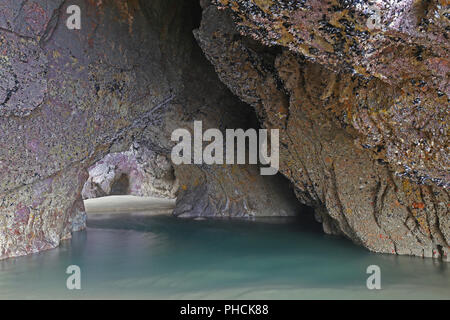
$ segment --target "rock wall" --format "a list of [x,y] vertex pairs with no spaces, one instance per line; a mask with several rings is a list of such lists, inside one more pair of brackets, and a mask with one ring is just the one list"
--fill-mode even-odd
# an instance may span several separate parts
[[[332,89],[346,90],[341,94],[339,107],[329,102],[330,111],[340,113],[343,124],[351,126],[358,132],[359,144],[375,152],[392,166],[395,171],[419,183],[430,181],[437,186],[448,187],[450,183],[448,148],[448,128],[450,83],[449,78],[450,66],[449,49],[450,7],[446,1],[402,0],[393,4],[389,1],[366,2],[362,1],[326,1],[322,0],[292,1],[215,0],[216,5],[230,9],[239,32],[267,45],[277,45],[299,54],[335,72],[337,79],[330,79],[326,98],[332,99]],[[360,91],[361,86],[366,88],[364,95]],[[343,106],[345,101],[358,100]]]
[[152,10],[162,14],[149,20],[147,11],[136,1],[89,1],[74,0],[70,3],[79,5],[83,13],[81,30],[69,30],[66,26],[68,2],[60,0],[24,1],[7,1],[0,6],[0,238],[0,258],[27,254],[57,246],[60,240],[69,237],[72,226],[71,221],[78,221],[77,216],[83,209],[81,191],[87,177],[87,168],[108,153],[125,150],[130,146],[132,135],[158,119],[158,114],[181,88],[181,65],[186,65],[192,45],[190,30],[183,27],[191,25],[188,2],[181,2],[175,11],[166,7],[169,1],[151,1]]
[[[6,1],[0,8],[0,259],[51,249],[85,225],[82,190],[89,177],[88,169],[103,158],[114,163],[114,155],[127,151],[134,142],[154,153],[168,157],[174,144],[170,139],[173,129],[192,128],[194,120],[203,120],[203,128],[245,128],[262,126],[268,129],[280,129],[280,170],[294,185],[296,199],[282,177],[261,177],[257,165],[235,166],[182,165],[173,168],[180,185],[175,216],[243,217],[297,214],[301,203],[314,207],[316,216],[327,233],[341,234],[375,252],[405,254],[449,260],[450,247],[448,127],[449,63],[448,47],[449,7],[445,1],[377,1],[372,4],[360,1],[202,0],[203,16],[197,0],[73,0],[83,11],[82,30],[69,30],[65,24],[67,3],[62,0]],[[95,194],[99,191],[92,175],[87,188]]]
[[[221,79],[241,99],[254,107],[265,128],[281,128],[281,171],[296,185],[296,194],[300,201],[316,208],[316,215],[327,233],[342,234],[373,251],[449,259],[450,228],[448,184],[448,113],[447,78],[432,74],[425,75],[417,71],[425,68],[426,59],[413,63],[417,59],[406,51],[394,56],[384,53],[373,56],[352,54],[353,47],[338,45],[338,40],[361,41],[360,45],[376,47],[386,44],[379,39],[384,36],[389,43],[401,46],[402,41],[395,42],[381,31],[373,35],[366,29],[367,37],[375,37],[382,42],[346,37],[348,31],[344,22],[358,12],[358,6],[350,7],[343,3],[328,4],[317,1],[298,2],[298,7],[279,1],[214,1],[223,11],[205,1],[201,27],[195,34],[200,45]],[[398,64],[398,57],[410,61],[415,67],[407,67],[409,72],[416,70],[414,74],[399,74],[393,67]],[[357,68],[365,63],[390,70],[391,77],[371,68],[374,76]],[[448,58],[447,41],[434,54],[444,63]],[[328,30],[320,28],[326,23],[334,25],[334,37],[328,38],[320,33]],[[314,55],[304,53],[306,46]],[[338,51],[345,48],[352,52]],[[439,32],[446,34],[442,27]]]
[[[177,194],[177,204],[173,215],[180,217],[239,217],[243,218],[281,216],[294,216],[302,211],[302,206],[296,199],[288,181],[279,176],[261,176],[257,165],[199,165],[190,164],[174,166],[175,175],[179,183],[179,188]],[[225,136],[225,129],[243,128],[241,129],[255,128],[259,126],[252,108],[235,97],[219,79],[212,65],[206,60],[200,48],[196,47],[192,51],[188,68],[183,74],[184,88],[177,97],[168,104],[161,122],[155,125],[149,126],[136,137],[137,141],[148,148],[170,156],[172,148],[176,143],[170,140],[172,132],[176,129],[183,128],[188,129],[193,137],[193,129],[194,121],[202,121],[203,132],[210,128],[219,128]]]
[[[231,94],[217,78],[198,48],[192,34],[201,13],[197,0],[159,0],[149,1],[127,0],[73,0],[70,4],[80,6],[82,14],[82,30],[69,30],[66,25],[68,3],[62,0],[8,1],[0,7],[0,259],[28,254],[56,247],[61,240],[69,238],[72,232],[84,228],[85,218],[81,192],[88,177],[88,169],[107,155],[126,151],[135,140],[158,154],[169,155],[171,146],[170,136],[171,130],[191,123],[202,113],[216,126],[238,127],[247,121],[250,109]],[[229,215],[247,215],[252,209],[242,212],[243,205],[238,205]],[[253,202],[268,197],[272,195],[253,193]],[[201,211],[187,210],[184,205],[183,214],[201,215]],[[194,70],[204,70],[205,63],[210,71],[208,76]],[[181,190],[184,195],[194,191],[200,194],[200,189]],[[247,184],[251,181],[232,180],[237,185]],[[227,201],[228,195],[219,195],[221,201]],[[231,105],[235,109],[234,115],[227,109]],[[203,192],[202,196],[207,198],[210,193]],[[207,178],[205,184],[215,182]]]

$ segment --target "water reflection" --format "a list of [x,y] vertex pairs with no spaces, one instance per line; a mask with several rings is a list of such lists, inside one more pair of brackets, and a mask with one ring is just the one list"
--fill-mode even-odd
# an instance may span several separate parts
[[[194,221],[164,217],[146,217],[138,215],[120,215],[115,217],[90,219],[88,231],[75,234],[72,240],[64,242],[60,248],[30,256],[0,261],[0,298],[55,298],[59,299],[76,298],[213,298],[278,298],[287,299],[320,298],[330,299],[337,298],[450,298],[450,273],[447,263],[438,263],[432,259],[374,254],[356,246],[344,239],[325,235],[320,231],[320,226],[311,221],[285,220],[271,220],[260,222],[217,220]],[[370,291],[366,289],[366,267],[372,264],[380,265],[382,272],[382,291]],[[67,265],[79,265],[82,273],[82,291],[68,291],[65,286]]]

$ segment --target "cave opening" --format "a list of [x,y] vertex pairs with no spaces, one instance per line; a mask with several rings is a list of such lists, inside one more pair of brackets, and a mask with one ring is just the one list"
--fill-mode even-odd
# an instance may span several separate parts
[[128,195],[129,193],[129,188],[130,184],[128,175],[124,174],[122,174],[112,185],[110,195]]
[[[223,131],[228,128],[257,129],[263,129],[261,120],[253,107],[241,101],[219,80],[212,64],[208,61],[194,36],[192,32],[200,26],[202,17],[202,8],[199,1],[195,0],[184,1],[180,0],[170,0],[168,1],[141,1],[141,7],[148,22],[148,27],[158,32],[163,39],[160,48],[163,55],[161,63],[165,66],[169,81],[177,78],[177,73],[172,73],[170,64],[175,61],[180,49],[176,44],[190,52],[188,57],[183,54],[185,60],[181,74],[178,70],[178,75],[183,81],[184,89],[180,97],[174,100],[174,104],[183,104],[183,117],[190,121],[196,120],[196,116],[212,118],[219,129]],[[288,207],[291,212],[296,212],[294,221],[310,225],[312,229],[320,228],[320,224],[315,221],[313,209],[304,205],[297,199],[292,182],[280,173],[273,176],[261,178],[266,180],[269,187],[263,186],[261,190],[269,193],[275,193],[268,202],[277,211],[277,201],[283,214],[272,212],[273,217],[279,216],[292,218],[292,214],[285,214],[284,208]],[[119,210],[125,211],[144,210],[146,205],[149,210],[153,209],[153,204],[149,202],[145,203],[142,199],[119,197],[124,195],[142,197],[142,195],[134,193],[136,181],[129,173],[122,173],[118,169],[115,178],[109,189],[102,190],[92,199],[105,197],[110,199],[114,205],[107,206],[103,209],[95,207],[95,210]],[[169,152],[168,148],[160,148],[160,141],[151,141],[162,138],[153,136],[149,137],[144,134],[144,138],[138,141],[154,151],[168,156]],[[235,101],[224,105],[231,107],[220,112],[210,111],[211,106],[205,107],[206,104],[221,103],[220,99]],[[262,55],[268,64],[272,64],[280,48],[276,47],[268,50]],[[176,198],[166,198],[165,209],[174,208]],[[93,201],[89,200],[85,204],[87,213],[94,208]],[[253,43],[253,49],[258,52],[263,52],[260,45]],[[215,99],[208,100],[209,91],[219,97]],[[195,198],[186,197],[191,202],[203,202]],[[146,126],[147,130],[162,131],[157,124],[156,130]],[[170,40],[170,37],[176,38],[174,42]],[[111,200],[110,196],[117,197]],[[246,153],[247,159],[250,154]],[[167,23],[167,19],[172,22]],[[136,205],[132,204],[134,200]]]

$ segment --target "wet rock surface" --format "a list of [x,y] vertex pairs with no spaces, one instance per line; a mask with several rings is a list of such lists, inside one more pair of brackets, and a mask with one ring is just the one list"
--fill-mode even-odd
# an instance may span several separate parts
[[[449,90],[448,5],[442,1],[379,1],[375,3],[340,1],[202,0],[203,15],[197,0],[117,1],[71,1],[83,11],[82,30],[68,30],[65,25],[67,3],[63,1],[23,0],[0,4],[0,259],[53,248],[86,224],[82,197],[88,197],[117,192],[145,193],[145,184],[154,189],[154,176],[144,177],[145,166],[158,161],[148,154],[169,157],[174,143],[170,138],[174,129],[185,128],[191,131],[195,120],[203,120],[203,129],[251,128],[280,129],[280,170],[294,188],[295,198],[286,178],[261,176],[257,165],[210,166],[200,165],[174,166],[174,174],[178,181],[176,217],[236,217],[295,215],[302,204],[314,207],[316,217],[327,233],[343,235],[375,252],[405,254],[449,260],[450,228],[448,187],[450,183],[448,148]],[[145,151],[140,155],[129,147],[136,143]]]
[[[278,216],[293,216],[302,211],[302,205],[298,203],[288,182],[281,176],[261,176],[258,165],[204,165],[186,164],[174,166],[175,175],[178,181],[177,202],[173,215],[181,217],[192,217],[244,218]],[[175,129],[182,128],[187,129],[193,137],[194,127],[194,121],[202,121],[203,132],[210,128],[218,128],[225,136],[225,130],[238,128],[245,129],[259,127],[252,108],[235,97],[219,79],[212,65],[206,60],[200,48],[196,47],[192,51],[190,62],[182,76],[184,87],[178,96],[168,104],[161,122],[155,125],[149,126],[136,139],[148,148],[170,156],[172,148],[177,142],[170,141],[172,133]]]
[[[82,187],[87,178],[87,168],[107,154],[128,149],[134,131],[142,129],[157,118],[157,114],[180,88],[179,65],[184,64],[191,41],[182,41],[191,31],[165,28],[173,23],[162,18],[149,20],[144,9],[140,7],[138,1],[102,1],[72,1],[83,11],[82,30],[68,30],[65,25],[67,4],[62,1],[35,1],[8,1],[0,6],[0,156],[0,258],[21,255],[55,247],[60,240],[68,237],[72,228],[71,218],[83,211],[81,197]],[[164,11],[165,1],[152,1],[155,10]],[[181,49],[177,52],[167,49],[171,40]],[[183,24],[184,15],[177,20]],[[166,36],[169,40],[161,40]]]
[[[53,248],[62,240],[70,237],[71,231],[83,229],[86,220],[82,199],[82,189],[89,177],[88,169],[107,155],[127,151],[136,140],[158,154],[169,156],[172,144],[170,134],[175,128],[192,123],[204,112],[212,125],[230,128],[246,123],[250,109],[231,94],[219,80],[197,46],[192,34],[201,12],[197,1],[162,0],[156,1],[72,1],[71,4],[79,5],[83,13],[81,30],[69,30],[65,26],[67,2],[42,0],[30,1],[9,1],[0,6],[0,250],[0,259],[32,253]],[[230,211],[229,215],[246,215],[250,210],[242,212],[242,205]],[[201,215],[200,211],[188,210],[184,206],[183,212],[192,216]],[[205,70],[205,64],[209,71],[209,76],[199,72],[189,75],[194,70]],[[254,193],[254,201],[267,195]],[[217,196],[226,202],[227,194]],[[195,192],[193,187],[182,192]],[[240,180],[232,183],[251,183]],[[215,183],[211,179],[204,183]],[[231,175],[231,169],[224,170]],[[239,171],[248,169],[234,168]]]
[[[195,35],[200,45],[221,79],[241,99],[254,107],[264,128],[280,128],[281,160],[281,172],[295,184],[297,196],[301,202],[316,207],[316,218],[323,223],[325,233],[342,234],[373,251],[448,259],[449,246],[448,183],[448,152],[447,129],[448,111],[447,96],[432,96],[418,112],[416,106],[424,101],[407,104],[418,90],[410,87],[399,87],[397,82],[388,83],[376,77],[353,73],[346,68],[331,68],[319,58],[309,59],[293,44],[283,44],[281,38],[269,32],[262,36],[262,28],[270,29],[279,26],[274,22],[287,20],[297,13],[291,8],[284,12],[287,16],[272,13],[278,8],[274,1],[215,1],[232,10],[218,10],[216,6],[205,4],[202,25]],[[436,146],[435,150],[427,147],[428,156],[421,150],[423,144]],[[261,44],[282,44],[272,49]],[[344,65],[344,61],[334,58],[336,65]],[[270,10],[263,15],[262,9]]]
[[[322,100],[330,99],[327,108],[339,117],[343,126],[349,126],[357,130],[360,145],[375,152],[395,169],[396,173],[406,176],[418,183],[430,181],[436,185],[448,187],[450,183],[448,150],[449,84],[449,6],[437,1],[399,1],[396,5],[384,0],[372,5],[368,2],[324,1],[285,2],[281,1],[218,1],[212,1],[220,7],[228,8],[239,32],[267,45],[283,47],[331,70],[326,91],[322,96]],[[378,20],[375,28],[371,23],[372,19]]]
[[254,0],[212,0],[217,7],[230,9],[239,31],[267,45],[280,45],[305,56],[334,70],[346,70],[374,76],[392,85],[403,87],[411,87],[411,79],[423,80],[422,91],[433,91],[440,90],[448,95],[450,89],[447,75],[449,71],[448,43],[449,11],[448,3],[442,0],[426,1],[416,1],[402,0],[395,3],[388,1],[346,1],[334,0],[330,1],[318,0],[296,1]]

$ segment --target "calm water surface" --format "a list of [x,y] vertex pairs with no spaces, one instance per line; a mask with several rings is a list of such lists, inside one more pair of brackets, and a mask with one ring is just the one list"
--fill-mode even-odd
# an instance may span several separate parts
[[[373,299],[392,298],[410,299],[423,298],[450,298],[450,276],[449,263],[438,263],[430,259],[374,254],[356,246],[347,240],[322,234],[319,226],[308,221],[274,219],[270,221],[259,222],[219,220],[194,221],[162,216],[158,217],[146,217],[128,214],[107,218],[103,216],[89,219],[87,231],[75,234],[72,240],[65,242],[57,249],[29,256],[0,261],[0,299],[26,298],[87,299],[114,298],[137,299],[307,299],[311,298],[336,299],[369,298]],[[382,290],[371,291],[366,288],[366,267],[374,264],[380,266],[382,274]],[[70,265],[78,265],[81,269],[81,290],[70,291],[66,287],[66,268]]]

